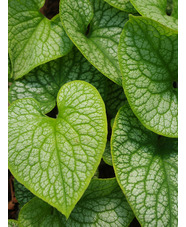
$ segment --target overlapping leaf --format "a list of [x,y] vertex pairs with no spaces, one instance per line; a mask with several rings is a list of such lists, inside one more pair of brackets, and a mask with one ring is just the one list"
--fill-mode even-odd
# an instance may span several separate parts
[[177,151],[178,147],[177,139],[168,138],[160,136],[146,129],[135,116],[131,110],[128,104],[121,108],[116,117],[113,130],[111,146],[112,158],[117,179],[133,210],[137,218],[140,222],[142,226],[147,226],[151,227],[160,226],[177,226],[177,211],[178,207],[177,200],[177,194],[178,190],[177,185],[177,178],[178,170],[177,161],[178,155]]
[[19,220],[20,226],[33,226],[31,227],[40,226],[47,227],[56,226],[73,227],[71,226],[80,227],[98,227],[102,226],[107,227],[115,226],[119,227],[128,226],[134,217],[133,213],[115,179],[116,178],[104,180],[93,179],[88,188],[82,198],[78,203],[67,221],[62,214],[48,204],[41,200],[37,198],[32,199],[29,203],[24,206],[21,211],[19,216]]
[[90,83],[97,88],[103,99],[106,102],[107,112],[111,117],[114,117],[119,109],[123,104],[126,99],[122,88],[114,83],[108,79],[103,75],[85,59],[81,53],[74,47],[71,52],[67,55],[63,57],[40,66],[33,70],[26,76],[15,81],[14,81],[9,90],[9,102],[11,103],[18,99],[30,97],[36,99],[40,103],[41,107],[43,113],[48,113],[55,107],[57,94],[61,86],[70,81],[77,80],[83,80]]
[[12,72],[11,76],[16,79],[23,76],[37,66],[49,61],[56,59],[68,53],[72,47],[72,43],[66,34],[64,30],[60,21],[59,16],[56,16],[50,20],[46,18],[40,12],[40,8],[44,5],[44,0],[34,0],[30,1],[22,0],[9,0],[8,9],[9,16],[8,20],[9,30],[9,52],[12,65]]
[[105,0],[105,1],[114,7],[115,7],[126,12],[132,13],[136,13],[137,12],[136,10],[131,3],[130,0]]
[[178,40],[177,33],[152,20],[142,17],[135,17],[131,16],[129,21],[126,23],[121,37],[119,49],[119,58],[123,79],[124,90],[130,105],[135,114],[144,126],[156,133],[169,137],[178,137],[178,90],[177,86],[178,78]]
[[87,187],[97,168],[105,148],[107,136],[107,126],[105,109],[104,104],[97,90],[91,85],[82,81],[74,81],[66,84],[61,88],[58,94],[57,102],[59,113],[57,119],[50,118],[42,114],[39,103],[33,99],[27,98],[16,101],[9,107],[9,166],[10,170],[19,182],[29,189],[34,194],[46,201],[68,217],[77,202],[81,197]]
[[74,43],[87,59],[101,72],[106,76],[116,83],[121,85],[121,75],[119,67],[118,58],[117,54],[120,35],[123,27],[125,23],[128,19],[128,14],[117,9],[111,6],[102,0],[92,0],[90,3],[89,0],[60,0],[60,14],[61,20],[65,30]]
[[31,192],[15,179],[14,180],[14,184],[15,196],[18,202],[20,207],[23,207],[27,202],[31,200],[34,196]]
[[178,0],[130,0],[133,5],[142,16],[145,16],[159,22],[159,23],[163,24],[163,25],[175,30],[178,30]]
[[112,159],[110,146],[110,142],[107,142],[105,150],[103,155],[103,159],[105,163],[111,166],[112,166]]

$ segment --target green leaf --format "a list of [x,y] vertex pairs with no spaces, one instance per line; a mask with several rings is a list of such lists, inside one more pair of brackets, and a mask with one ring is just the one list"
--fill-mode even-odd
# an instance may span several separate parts
[[[71,52],[67,55],[63,57],[40,66],[31,71],[28,75],[15,81],[11,86],[9,92],[9,102],[11,103],[16,100],[29,97],[36,99],[40,103],[41,107],[43,113],[47,113],[51,111],[55,107],[57,94],[62,85],[70,81],[77,80],[84,80],[90,83],[97,88],[103,98],[106,98],[108,88],[107,87],[108,79],[102,75],[99,71],[90,64],[76,48],[73,48]],[[108,85],[119,88],[119,86],[115,85],[114,86],[112,82]]]
[[102,97],[106,104],[107,112],[111,117],[114,117],[119,109],[124,103],[126,99],[123,88],[114,83],[101,74],[95,67],[90,64],[76,48],[73,48],[71,52],[67,55],[63,57],[40,66],[31,71],[28,75],[13,82],[9,90],[9,104],[18,99],[27,98],[27,97],[36,99],[40,103],[41,107],[43,113],[48,113],[55,107],[57,94],[61,86],[70,81],[77,80],[83,80],[90,83],[97,88]]
[[19,222],[13,219],[8,219],[8,227],[19,227],[18,223]]
[[34,0],[30,1],[22,0],[9,0],[8,9],[9,16],[8,20],[9,30],[8,32],[9,36],[9,53],[13,68],[12,72],[12,76],[16,79],[21,77],[26,74],[30,71],[37,66],[52,60],[60,57],[68,53],[72,47],[72,43],[66,34],[61,24],[59,16],[56,16],[50,20],[46,18],[40,12],[40,8],[44,5],[44,0]]
[[141,225],[150,227],[161,226],[177,226],[177,178],[178,170],[177,164],[178,152],[177,154],[178,146],[177,139],[168,138],[160,136],[146,129],[134,115],[128,104],[121,108],[116,117],[113,128],[113,132],[111,140],[111,149],[113,164],[118,182],[124,193],[129,203]]
[[123,88],[114,83],[110,81],[108,81],[108,85],[107,88],[108,92],[106,97],[104,99],[107,111],[107,113],[111,118],[115,117],[115,116],[120,108],[121,107],[123,106],[126,101],[126,97],[124,93]]
[[102,159],[103,157],[103,161],[107,164],[111,166],[114,165],[112,163],[112,159],[110,146],[110,142],[107,142],[105,150]]
[[123,85],[126,96],[133,111],[144,126],[158,134],[170,137],[178,137],[178,90],[177,86],[178,78],[178,38],[177,33],[152,20],[141,17],[135,17],[131,16],[130,19],[125,26],[120,40],[119,51],[119,57],[120,65],[123,77]]
[[26,187],[25,189],[25,186],[20,183],[14,178],[14,182],[15,196],[18,202],[20,207],[23,207],[27,202],[31,200],[34,196]]
[[11,61],[8,53],[8,81],[11,81],[12,77],[11,79],[11,72],[12,70]]
[[[152,19],[156,21],[157,21],[165,26],[175,30],[178,30],[178,0],[130,0],[133,5],[136,9],[141,15]],[[169,7],[171,7],[171,16],[167,15],[168,13]],[[171,1],[171,5],[170,3]]]
[[130,0],[103,0],[105,1],[114,7],[115,7],[123,11],[130,13],[134,13],[138,12],[136,10],[131,3]]
[[60,16],[65,30],[74,43],[86,58],[101,72],[110,79],[119,85],[123,84],[122,83],[121,74],[120,72],[117,53],[119,40],[122,29],[125,23],[128,19],[128,14],[117,9],[112,7],[108,4],[102,0],[91,0],[91,2],[88,0],[60,0]]
[[55,207],[67,217],[69,216],[75,205],[85,191],[99,164],[105,148],[107,136],[107,122],[106,118],[105,107],[101,97],[97,90],[91,85],[86,82],[80,81],[75,81],[65,84],[60,90],[57,98],[58,112],[57,120],[43,115],[39,103],[33,99],[28,98],[15,101],[9,108],[9,166],[10,170],[17,180],[37,196]]
[[49,205],[43,201],[37,198],[32,199],[31,201],[24,206],[20,212],[19,217],[20,226],[33,226],[31,227],[40,226],[47,227],[56,226],[73,227],[71,226],[80,227],[84,227],[91,226],[89,227],[101,226],[108,227],[115,226],[119,227],[128,226],[134,217],[133,213],[115,179],[116,178],[103,180],[93,179],[90,184],[88,188],[82,198],[78,203],[67,221],[62,214]]

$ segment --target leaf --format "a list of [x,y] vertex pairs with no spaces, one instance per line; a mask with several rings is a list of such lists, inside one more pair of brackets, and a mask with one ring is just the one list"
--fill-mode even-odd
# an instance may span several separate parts
[[110,147],[110,142],[107,142],[105,150],[103,154],[103,158],[102,156],[104,162],[109,165],[112,166],[113,164],[112,163],[112,159]]
[[108,87],[107,85],[108,92],[107,96],[104,99],[107,111],[107,113],[111,118],[115,117],[115,116],[120,108],[121,107],[123,106],[126,100],[126,97],[122,87],[121,87],[114,83],[110,81],[108,81]]
[[141,225],[150,227],[161,226],[177,226],[177,176],[178,172],[177,161],[178,156],[177,152],[178,146],[177,139],[168,138],[160,136],[146,129],[134,115],[128,104],[121,108],[116,117],[113,128],[113,132],[111,140],[111,149],[113,164],[118,182],[124,193],[129,203]]
[[60,15],[63,26],[65,30],[71,39],[78,48],[82,53],[100,72],[119,85],[122,85],[121,76],[119,66],[117,53],[119,40],[122,29],[125,23],[128,19],[128,14],[124,12],[120,11],[101,0],[91,0],[91,4],[88,0],[60,0]]
[[121,38],[119,48],[119,57],[120,65],[123,77],[123,85],[126,96],[133,111],[144,126],[158,134],[169,137],[178,137],[178,90],[177,86],[178,78],[178,38],[176,33],[156,22],[146,18],[140,17],[135,17],[131,16],[129,21],[124,28]]
[[14,178],[14,184],[15,192],[15,196],[18,202],[20,207],[22,207],[35,196],[26,188]]
[[67,221],[62,214],[49,205],[43,201],[37,198],[33,199],[22,208],[19,215],[19,221],[21,226],[33,226],[31,227],[40,226],[46,227],[55,226],[60,226],[69,227],[73,226],[80,227],[84,227],[91,226],[89,227],[101,226],[108,227],[113,225],[119,227],[128,226],[134,217],[133,213],[128,204],[115,179],[116,178],[103,180],[93,179],[90,184],[87,190],[80,201],[78,203]]
[[57,94],[61,86],[70,81],[77,80],[83,80],[90,83],[97,88],[103,99],[106,102],[107,112],[111,117],[115,116],[120,107],[121,107],[126,99],[123,88],[117,85],[108,79],[99,72],[95,67],[90,64],[76,48],[73,48],[71,52],[67,55],[63,57],[40,66],[31,71],[28,75],[13,82],[9,90],[9,104],[18,99],[27,98],[27,97],[36,99],[40,103],[41,107],[43,113],[48,113],[55,107]]
[[91,85],[86,82],[80,81],[75,81],[65,84],[58,93],[57,102],[59,113],[56,119],[48,117],[42,114],[40,106],[34,99],[28,98],[15,101],[9,108],[9,166],[10,170],[17,180],[37,196],[55,207],[67,217],[69,216],[75,205],[81,197],[87,187],[99,164],[105,148],[107,136],[107,124],[104,104],[97,90]]
[[171,16],[167,15],[167,9],[168,5],[170,7],[170,0],[130,0],[133,5],[136,9],[141,15],[152,19],[156,21],[157,21],[165,26],[175,30],[178,30],[178,0],[171,0],[171,2],[174,2],[171,5],[172,10],[171,11]]
[[35,0],[31,1],[21,0],[9,0],[8,8],[9,16],[8,20],[9,30],[9,51],[10,57],[12,64],[13,69],[12,73],[12,77],[16,79],[21,77],[39,65],[60,57],[68,53],[72,47],[72,43],[66,34],[61,24],[59,16],[56,16],[50,20],[46,18],[40,12],[40,8],[44,5],[44,0]]
[[11,81],[12,80],[11,75],[12,68],[10,58],[8,53],[8,81]]
[[17,80],[13,83],[9,91],[9,102],[11,103],[15,100],[28,97],[36,99],[40,103],[41,107],[43,113],[47,113],[51,111],[55,107],[57,94],[62,85],[70,81],[77,80],[84,80],[90,83],[96,87],[104,99],[107,93],[107,88],[106,84],[108,80],[87,61],[79,51],[74,47],[71,52],[67,55],[63,57],[53,61],[47,63],[36,68],[24,77]]
[[8,219],[8,227],[19,227],[18,223],[19,222],[13,219]]
[[138,12],[136,10],[131,3],[130,0],[103,0],[105,1],[114,7],[115,7],[123,11],[130,13],[134,13]]

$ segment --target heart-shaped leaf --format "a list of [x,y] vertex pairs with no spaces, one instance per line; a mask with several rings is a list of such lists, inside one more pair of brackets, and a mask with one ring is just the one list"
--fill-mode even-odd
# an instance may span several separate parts
[[178,30],[178,0],[134,0],[130,0],[133,5],[142,16],[145,16],[159,22],[160,23],[172,29],[177,30]]
[[133,111],[144,126],[158,134],[170,137],[178,137],[178,89],[177,85],[178,81],[178,38],[177,33],[150,19],[131,16],[129,21],[126,23],[121,36],[119,48],[119,58],[123,79],[123,85],[126,96]]
[[134,217],[133,213],[115,179],[116,178],[103,180],[93,179],[85,193],[81,199],[78,203],[67,221],[62,214],[48,204],[41,200],[37,198],[37,197],[33,199],[22,208],[19,215],[19,222],[21,227],[30,226],[34,227],[38,226],[47,227],[55,226],[72,227],[72,226],[79,227],[90,227],[101,226],[108,227],[115,226],[119,227],[128,226]]
[[131,3],[130,0],[105,0],[105,1],[114,7],[115,7],[126,12],[130,13],[134,13],[138,12],[136,10]]
[[19,227],[18,223],[19,222],[13,219],[8,219],[8,227]]
[[43,113],[48,113],[55,107],[57,94],[61,86],[70,81],[77,80],[83,80],[90,83],[97,88],[102,97],[106,104],[107,112],[111,117],[115,117],[116,113],[123,104],[126,99],[122,88],[111,81],[100,73],[95,67],[90,64],[76,48],[73,48],[71,52],[67,55],[63,57],[53,61],[49,62],[38,67],[31,71],[28,75],[13,82],[9,90],[9,102],[11,103],[18,99],[27,98],[27,97],[36,99],[40,103],[41,107]]
[[56,119],[48,117],[42,114],[40,106],[34,99],[28,98],[15,101],[9,108],[9,167],[15,178],[33,193],[55,207],[67,217],[69,216],[75,205],[85,191],[99,164],[105,148],[107,137],[107,122],[106,118],[105,107],[101,97],[97,90],[91,85],[86,82],[80,81],[75,81],[65,84],[58,93],[57,102],[59,113]]
[[56,59],[68,53],[72,47],[72,43],[66,34],[63,28],[58,15],[50,20],[45,17],[40,12],[40,8],[44,5],[44,0],[34,0],[30,1],[24,0],[9,0],[8,7],[9,19],[8,17],[9,32],[8,30],[9,38],[9,52],[12,65],[12,76],[16,79],[21,77],[30,71],[37,66],[49,61]]
[[19,207],[23,207],[27,202],[31,200],[34,196],[31,192],[20,183],[14,178],[14,184],[15,196],[19,204]]
[[64,29],[77,47],[88,60],[90,62],[101,72],[106,76],[116,83],[120,85],[122,84],[121,74],[120,72],[117,53],[119,40],[122,29],[125,23],[128,19],[128,14],[117,9],[111,6],[102,0],[92,0],[90,3],[89,0],[60,0],[60,15]]
[[111,140],[111,147],[112,159],[117,179],[129,203],[141,225],[150,227],[161,226],[177,226],[177,210],[178,206],[177,201],[177,177],[178,169],[177,165],[178,151],[177,153],[178,146],[177,139],[168,138],[160,136],[146,129],[134,115],[128,104],[121,108],[116,117],[113,128],[113,132]]

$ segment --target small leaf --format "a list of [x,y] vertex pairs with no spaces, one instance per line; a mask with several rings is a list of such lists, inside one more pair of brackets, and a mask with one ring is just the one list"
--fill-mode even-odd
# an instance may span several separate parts
[[8,219],[8,227],[19,227],[18,223],[19,222],[13,219]]
[[107,142],[105,150],[103,154],[103,158],[102,156],[104,162],[109,165],[112,166],[113,164],[112,163],[112,159],[110,146],[110,142]]
[[144,126],[158,134],[169,137],[178,137],[178,90],[177,86],[178,80],[178,34],[156,22],[146,18],[140,17],[135,17],[131,16],[130,19],[125,26],[120,40],[119,51],[119,57],[120,65],[123,77],[123,85],[126,96],[133,111]]
[[37,66],[52,60],[60,57],[68,53],[72,47],[72,43],[66,34],[64,30],[60,21],[59,16],[56,16],[50,20],[46,18],[40,12],[40,8],[44,5],[44,0],[36,0],[32,1],[22,0],[9,0],[8,9],[9,17],[8,21],[9,29],[9,52],[12,65],[13,68],[12,75],[15,79],[19,78],[26,74]]
[[18,202],[20,207],[23,207],[27,202],[31,200],[34,196],[31,192],[15,179],[14,180],[15,196]]
[[71,226],[80,227],[90,227],[101,226],[108,227],[115,226],[119,227],[128,226],[134,217],[133,213],[116,181],[114,177],[113,179],[102,180],[94,179],[91,182],[88,188],[82,198],[78,203],[67,221],[64,216],[48,204],[41,200],[37,198],[33,199],[22,208],[19,215],[19,221],[21,226],[30,226],[34,227],[39,226],[47,227],[56,226],[73,227]]
[[77,80],[83,80],[90,83],[97,88],[102,97],[106,104],[107,112],[111,117],[115,117],[116,113],[123,104],[126,99],[123,88],[114,83],[100,73],[95,67],[90,64],[76,48],[73,48],[71,52],[67,55],[63,57],[53,61],[49,62],[38,67],[33,70],[25,76],[13,82],[9,90],[9,104],[18,99],[27,98],[34,98],[40,103],[41,107],[43,113],[48,113],[55,107],[57,94],[61,86],[70,81]]
[[103,0],[105,1],[114,7],[115,7],[123,11],[130,13],[134,13],[138,12],[136,10],[131,3],[130,0]]
[[178,189],[177,183],[178,165],[177,167],[178,149],[178,143],[177,139],[168,138],[160,136],[146,129],[134,115],[128,104],[121,108],[116,117],[113,128],[113,132],[111,140],[111,147],[112,159],[117,179],[131,207],[142,226],[156,227],[157,226],[177,226],[177,210],[178,206],[177,201],[177,193]]
[[57,102],[59,113],[56,119],[48,117],[42,114],[40,106],[34,99],[28,98],[15,101],[9,108],[9,166],[10,170],[17,180],[37,196],[55,207],[67,217],[69,216],[75,205],[81,197],[87,187],[99,164],[105,148],[107,136],[107,122],[104,104],[97,90],[91,85],[86,82],[80,81],[75,81],[65,84],[58,93]]
[[[141,15],[152,19],[156,21],[157,21],[165,26],[175,30],[178,30],[178,0],[130,0],[133,5],[136,9]],[[171,4],[171,15],[167,15],[167,7],[170,7]],[[171,1],[173,4],[168,3]]]
[[120,72],[117,53],[119,40],[122,29],[125,23],[128,19],[128,14],[124,12],[118,10],[112,7],[108,4],[102,0],[92,0],[91,3],[87,0],[60,0],[60,16],[65,30],[74,43],[86,58],[102,73],[110,79],[119,85],[122,85],[121,73]]

